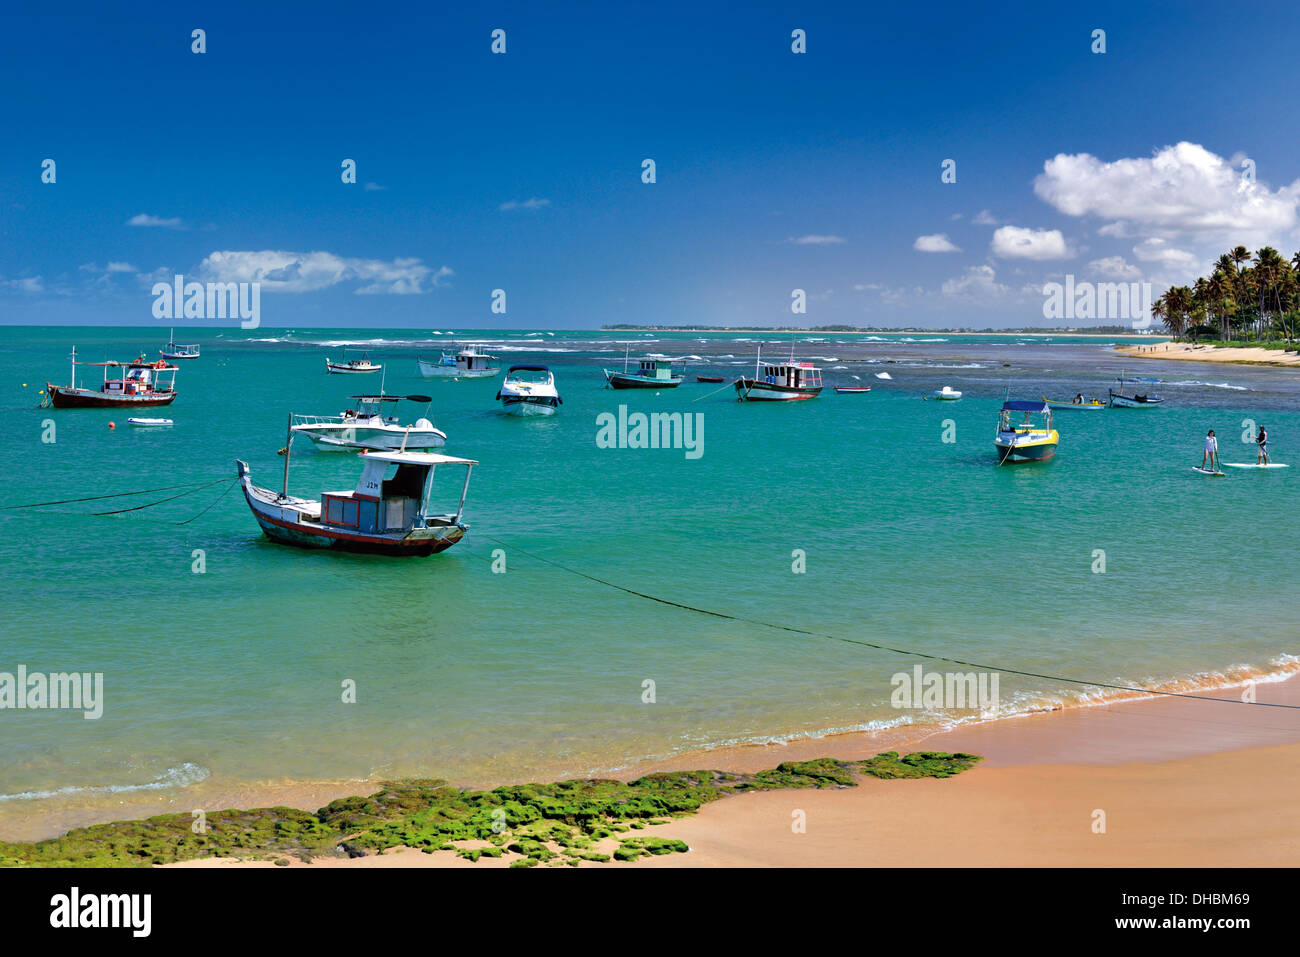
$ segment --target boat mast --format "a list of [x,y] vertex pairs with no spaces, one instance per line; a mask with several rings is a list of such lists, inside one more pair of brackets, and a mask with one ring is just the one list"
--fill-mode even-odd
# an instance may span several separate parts
[[71,382],[70,389],[75,390],[76,386],[76,349],[74,344],[72,349],[71,360]]
[[285,450],[285,459],[281,499],[287,499],[288,495],[287,490],[290,467],[291,447],[293,436],[292,426],[293,424],[293,415],[291,412],[288,417],[287,432],[287,438]]

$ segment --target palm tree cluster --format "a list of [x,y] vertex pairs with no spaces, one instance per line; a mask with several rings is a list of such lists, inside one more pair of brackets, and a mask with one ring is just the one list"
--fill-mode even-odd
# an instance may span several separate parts
[[1225,341],[1234,339],[1259,340],[1281,338],[1289,341],[1300,326],[1300,251],[1288,261],[1272,246],[1264,246],[1253,254],[1244,246],[1238,246],[1218,257],[1208,278],[1200,276],[1192,286],[1172,286],[1152,303],[1151,312],[1175,338],[1218,337]]

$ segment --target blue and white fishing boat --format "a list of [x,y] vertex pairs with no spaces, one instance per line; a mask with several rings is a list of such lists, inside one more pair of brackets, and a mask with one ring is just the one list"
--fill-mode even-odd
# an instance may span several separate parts
[[1125,379],[1122,372],[1118,379],[1119,390],[1109,389],[1109,406],[1115,408],[1148,408],[1163,403],[1163,397],[1147,393],[1126,392],[1124,388]]
[[680,385],[684,379],[682,375],[674,373],[671,359],[660,357],[648,357],[639,361],[639,368],[635,373],[628,370],[628,355],[625,353],[625,363],[623,372],[607,369],[602,370],[606,378],[609,387],[615,389],[645,389],[674,388]]

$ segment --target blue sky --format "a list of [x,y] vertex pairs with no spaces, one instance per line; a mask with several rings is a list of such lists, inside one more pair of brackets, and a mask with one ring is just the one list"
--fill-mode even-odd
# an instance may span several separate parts
[[[140,5],[110,11],[103,5],[7,5],[0,17],[0,80],[5,118],[0,164],[0,323],[152,324],[154,279],[261,280],[264,327],[589,328],[605,323],[743,325],[1044,326],[1042,283],[1058,280],[1188,282],[1228,245],[1273,243],[1288,257],[1300,246],[1300,103],[1296,64],[1300,19],[1294,4],[1010,4],[779,4],[727,8],[694,4],[486,4],[467,11],[430,5]],[[790,313],[792,289],[807,290],[807,314]],[[492,29],[506,30],[506,55],[490,53]],[[507,292],[507,315],[491,314],[491,291]],[[792,29],[807,31],[807,54],[791,53]],[[207,53],[190,53],[193,28],[206,30]],[[656,160],[657,183],[641,183],[642,159]],[[343,159],[357,161],[357,183],[340,182]],[[956,160],[956,183],[941,183],[942,160]],[[56,160],[56,183],[41,183],[43,159]],[[1106,53],[1090,52],[1095,28],[1106,30]],[[1255,181],[1243,182],[1241,162],[1254,162]]]

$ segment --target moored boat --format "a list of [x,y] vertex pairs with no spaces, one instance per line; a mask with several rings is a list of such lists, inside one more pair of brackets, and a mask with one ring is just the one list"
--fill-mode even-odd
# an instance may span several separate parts
[[[1109,389],[1109,406],[1116,408],[1144,408],[1153,407],[1164,402],[1163,397],[1147,393],[1126,392],[1124,386],[1125,379],[1122,372],[1118,378],[1119,390]],[[1148,380],[1135,380],[1139,381],[1150,381]]]
[[[71,358],[71,383],[67,386],[57,386],[46,382],[46,402],[57,408],[122,407],[144,407],[168,405],[177,397],[173,382],[178,368],[164,360],[149,362],[142,354],[137,360],[127,363],[113,361],[97,362],[77,362],[75,346]],[[76,372],[78,366],[102,367],[104,379],[98,388],[77,387]],[[110,378],[109,370],[120,370],[117,378]]]
[[382,364],[375,364],[370,361],[367,353],[359,359],[348,360],[345,349],[343,362],[334,362],[326,356],[327,373],[334,374],[365,374],[377,372],[383,369]]
[[721,376],[716,376],[696,375],[696,381],[702,383],[722,383],[726,381],[725,377]]
[[509,368],[496,398],[501,401],[505,412],[515,415],[553,415],[562,403],[554,382],[554,376],[546,366],[534,365],[514,365]]
[[819,395],[823,387],[820,370],[811,362],[796,362],[792,356],[790,360],[763,365],[760,357],[757,361],[754,377],[739,377],[733,384],[739,401],[792,401],[812,399]]
[[500,372],[498,357],[480,352],[472,344],[454,353],[443,353],[440,359],[436,362],[416,357],[421,375],[425,377],[466,378],[492,378]]
[[671,359],[656,357],[649,357],[639,360],[639,369],[635,372],[628,371],[628,358],[625,354],[625,365],[623,371],[603,369],[609,387],[615,389],[642,389],[675,388],[683,382],[683,376],[673,373]]
[[158,418],[130,417],[126,420],[128,425],[135,427],[169,427],[173,425],[173,420],[168,418]]
[[386,404],[396,403],[404,399],[429,404],[433,398],[425,395],[387,396],[381,391],[379,395],[354,395],[355,406],[336,416],[295,415],[291,431],[306,436],[321,450],[380,449],[396,449],[404,447],[413,450],[439,448],[445,445],[447,435],[435,427],[427,416],[422,416],[410,425],[402,426],[395,415],[385,415]]
[[[1045,402],[1012,400],[1005,401],[1000,411],[997,431],[994,443],[998,453],[999,464],[1047,460],[1055,455],[1059,441],[1059,436],[1052,423],[1052,408]],[[1041,424],[1035,420],[1035,416],[1042,417]]]
[[952,389],[950,386],[945,386],[932,393],[932,397],[939,400],[953,401],[961,399],[963,394],[961,391]]
[[1075,411],[1098,410],[1106,408],[1107,403],[1096,397],[1089,397],[1085,398],[1080,394],[1070,401],[1060,400],[1051,400],[1044,397],[1044,401],[1053,411],[1068,410]]
[[844,386],[836,385],[833,390],[839,394],[856,394],[871,392],[871,387],[867,386]]
[[161,357],[166,360],[177,360],[196,359],[200,357],[200,346],[196,344],[177,344],[174,339],[174,330],[169,330],[169,342],[165,348],[160,351]]
[[[252,484],[248,463],[237,460],[237,472],[248,506],[265,534],[275,541],[296,546],[399,556],[426,556],[449,548],[461,539],[468,527],[462,520],[470,474],[477,461],[434,453],[399,450],[360,453],[364,468],[355,489],[323,493],[318,501],[288,495],[291,448],[286,447],[283,486],[279,492]],[[431,511],[430,504],[436,470],[443,466],[465,467],[464,480],[455,510]]]

